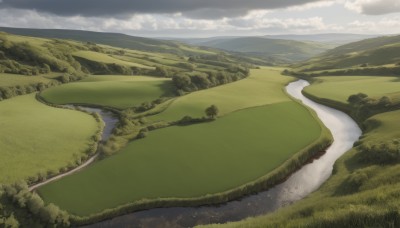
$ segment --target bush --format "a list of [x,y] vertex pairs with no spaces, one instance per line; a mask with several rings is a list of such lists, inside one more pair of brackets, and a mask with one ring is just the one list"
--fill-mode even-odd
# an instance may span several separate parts
[[379,144],[372,144],[362,145],[358,147],[358,151],[360,152],[360,156],[359,158],[361,162],[372,164],[376,164],[383,165],[397,163],[400,161],[400,145],[399,140],[392,140],[392,141],[377,143]]

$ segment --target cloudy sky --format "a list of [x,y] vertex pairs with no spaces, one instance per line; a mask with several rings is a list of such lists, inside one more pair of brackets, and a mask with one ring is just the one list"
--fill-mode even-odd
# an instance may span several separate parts
[[234,35],[244,36],[249,35],[329,33],[395,34],[400,34],[400,0],[0,0],[0,26],[15,27],[76,29],[97,31],[120,32],[133,35],[157,37],[200,37]]

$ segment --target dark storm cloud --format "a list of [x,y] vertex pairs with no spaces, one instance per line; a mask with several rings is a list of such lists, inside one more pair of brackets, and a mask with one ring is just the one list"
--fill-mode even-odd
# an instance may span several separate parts
[[282,8],[295,5],[300,5],[305,3],[321,1],[322,0],[4,0],[0,1],[0,8],[33,9],[41,12],[45,12],[63,16],[81,15],[84,16],[95,16],[99,17],[106,16],[120,17],[128,14],[141,13],[173,13],[182,12],[185,16],[197,18],[213,18],[228,17],[242,15],[250,10],[257,9],[269,9]]

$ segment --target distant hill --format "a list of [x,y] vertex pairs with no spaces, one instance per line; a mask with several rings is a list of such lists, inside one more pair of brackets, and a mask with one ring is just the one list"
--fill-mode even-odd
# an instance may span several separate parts
[[18,35],[46,38],[51,38],[66,39],[84,42],[89,42],[123,48],[145,51],[179,54],[198,54],[202,52],[201,50],[194,50],[190,48],[181,48],[183,44],[175,41],[170,41],[153,39],[133,36],[117,33],[108,33],[87,31],[75,30],[53,29],[38,29],[18,28],[0,27],[0,31]]
[[328,51],[317,57],[313,58],[306,62],[297,65],[296,68],[301,71],[311,71],[331,69],[349,68],[358,67],[373,67],[387,65],[394,65],[400,63],[400,35],[396,36],[386,36],[368,39],[340,46]]
[[315,42],[273,39],[269,39],[260,37],[242,37],[236,38],[228,37],[226,38],[211,38],[205,39],[201,42],[197,42],[196,45],[204,46],[242,53],[261,58],[273,58],[278,59],[284,62],[289,62],[305,60],[321,53],[333,47],[332,45]]
[[326,34],[322,34],[300,35],[291,34],[283,35],[267,35],[263,38],[274,39],[296,40],[299,41],[311,41],[325,43],[329,43],[335,45],[343,45],[349,43],[358,41],[370,38],[374,38],[380,36],[378,35],[372,35],[356,34],[334,33],[330,33]]

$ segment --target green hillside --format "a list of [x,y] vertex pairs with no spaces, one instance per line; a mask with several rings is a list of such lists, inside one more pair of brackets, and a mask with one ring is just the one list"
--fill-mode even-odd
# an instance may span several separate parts
[[352,68],[371,68],[383,66],[384,67],[394,67],[395,65],[400,63],[400,36],[386,36],[384,37],[372,38],[340,46],[326,52],[321,55],[311,59],[308,61],[295,65],[295,70],[300,71],[316,71],[333,69]]
[[203,42],[198,45],[200,45],[231,51],[243,53],[261,58],[265,58],[272,57],[280,60],[283,62],[295,61],[304,60],[319,54],[333,47],[333,45],[325,44],[316,42],[304,41],[285,40],[277,39],[272,39],[257,37],[242,37],[240,38],[233,38],[217,39]]

